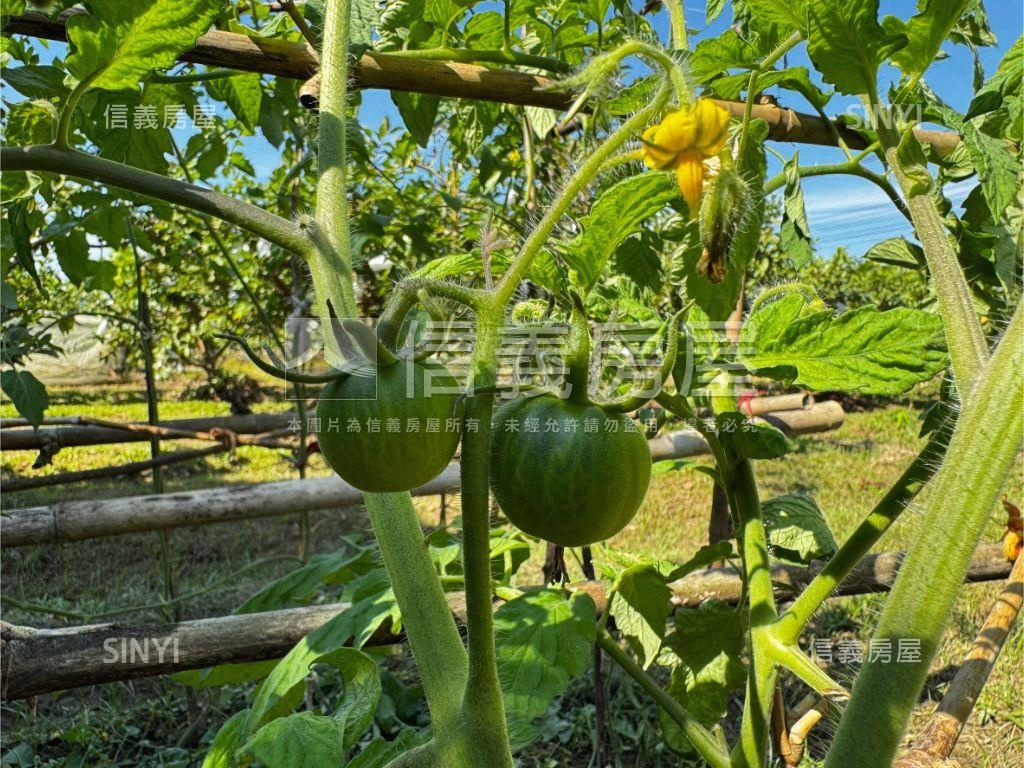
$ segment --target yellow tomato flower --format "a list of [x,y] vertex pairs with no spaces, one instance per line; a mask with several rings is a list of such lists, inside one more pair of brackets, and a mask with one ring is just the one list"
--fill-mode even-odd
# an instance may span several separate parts
[[687,203],[691,217],[698,210],[703,189],[705,170],[703,158],[699,151],[692,149],[688,149],[679,153],[675,167],[676,178],[681,192]]
[[698,208],[705,174],[704,159],[717,156],[727,142],[730,113],[711,100],[701,98],[694,103],[666,115],[660,123],[647,129],[642,137],[641,157],[647,166],[659,170],[674,170],[682,193],[687,202],[692,216]]

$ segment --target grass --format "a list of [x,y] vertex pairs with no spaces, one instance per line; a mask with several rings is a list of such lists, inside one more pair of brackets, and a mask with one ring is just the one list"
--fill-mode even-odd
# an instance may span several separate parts
[[[64,766],[195,766],[221,723],[245,704],[252,688],[236,686],[190,692],[165,678],[112,684],[2,705],[3,765]],[[135,534],[71,544],[8,550],[3,559],[5,622],[43,626],[75,624],[108,611],[155,605],[121,617],[130,622],[164,622],[173,611],[159,605],[165,592],[157,534]],[[906,406],[851,413],[839,431],[796,438],[787,460],[758,463],[759,482],[764,498],[800,490],[813,494],[841,542],[920,448],[916,412]],[[169,536],[179,594],[197,593],[178,606],[182,619],[227,614],[267,581],[295,568],[299,534],[295,517],[270,519],[172,531]],[[712,485],[706,475],[689,469],[657,476],[636,519],[607,546],[670,560],[686,560],[705,540]],[[967,764],[1003,768],[1024,763],[1024,725],[1019,672],[1024,654],[1024,634],[1018,628],[1007,645],[953,756]],[[625,766],[698,765],[665,750],[655,708],[616,670],[609,671],[609,764]],[[543,723],[544,741],[520,756],[522,766],[589,766],[593,763],[594,682],[591,673],[574,682]],[[167,491],[298,477],[283,451],[240,447],[234,457],[217,456],[166,470]],[[965,586],[925,695],[940,698],[1000,588],[999,583]],[[816,638],[866,642],[885,596],[861,596],[831,601],[810,629]],[[106,389],[54,392],[50,415],[88,415],[115,419],[145,418],[145,405],[131,390]],[[3,494],[5,509],[73,499],[148,493],[147,477]],[[64,449],[44,473],[90,468],[146,458],[147,443]],[[311,515],[313,552],[333,551],[344,534],[370,534],[362,509],[324,511]],[[419,707],[408,664],[400,649],[384,652],[393,674],[387,714],[402,702],[408,723]],[[161,418],[228,415],[219,403],[168,400],[161,404]],[[903,549],[912,539],[920,517],[911,510],[893,528],[878,549]],[[12,453],[1,456],[3,477],[29,473],[34,454]],[[519,572],[519,583],[539,583],[544,549],[539,544]],[[69,620],[12,606],[10,599],[86,616]],[[417,508],[426,524],[438,523],[439,498],[417,499]],[[858,664],[833,662],[830,672],[839,679],[851,683]],[[811,753],[819,757],[831,725],[827,723],[812,734]],[[1000,537],[1003,519],[997,513],[985,535],[990,541]],[[329,473],[320,456],[311,457],[310,476]],[[1019,471],[1007,490],[1012,499],[1022,497]],[[448,498],[448,518],[458,514],[458,498]],[[921,722],[931,707],[924,699],[915,719]],[[264,403],[261,410],[283,409],[286,403]],[[799,699],[801,688],[793,683],[786,695]],[[15,415],[5,404],[0,416]]]

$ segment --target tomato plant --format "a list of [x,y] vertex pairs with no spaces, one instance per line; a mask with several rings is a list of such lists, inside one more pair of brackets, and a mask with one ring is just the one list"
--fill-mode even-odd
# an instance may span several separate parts
[[[67,21],[69,54],[60,66],[20,73],[21,86],[39,95],[16,105],[2,156],[11,263],[32,274],[33,234],[62,221],[60,179],[75,179],[148,200],[157,214],[168,204],[239,227],[308,268],[316,317],[346,327],[361,307],[383,307],[375,332],[359,332],[379,353],[373,374],[290,380],[327,384],[320,401],[321,446],[336,472],[361,489],[386,574],[349,565],[353,607],[296,647],[261,683],[250,706],[222,726],[206,759],[210,767],[257,760],[272,768],[289,765],[298,743],[324,764],[342,764],[368,727],[382,690],[373,659],[357,649],[386,618],[401,624],[416,662],[432,728],[367,746],[349,766],[512,766],[514,750],[538,736],[532,723],[600,648],[650,695],[662,712],[667,743],[718,768],[770,765],[772,715],[785,674],[828,701],[845,703],[825,765],[887,766],[895,758],[981,533],[1020,448],[1024,414],[1024,311],[1020,307],[1022,224],[1020,39],[961,114],[928,88],[926,77],[947,43],[977,48],[992,36],[979,0],[921,3],[912,18],[879,17],[877,0],[734,1],[734,25],[691,46],[682,3],[668,2],[668,41],[627,3],[546,3],[510,0],[497,9],[458,2],[309,1],[261,30],[267,37],[316,45],[319,70],[315,168],[302,154],[309,118],[288,120],[253,101],[261,84],[218,69],[164,75],[211,25],[244,30],[245,14],[217,0],[131,4],[94,0]],[[828,531],[814,501],[791,496],[762,500],[756,463],[783,458],[791,447],[778,429],[742,419],[734,392],[737,379],[752,375],[816,390],[893,396],[947,371],[951,382],[929,419],[930,441],[792,603],[779,603],[773,582],[770,521],[787,518],[803,531]],[[433,249],[423,223],[401,217],[388,236],[404,276],[367,279],[370,290],[356,294],[364,247],[353,224],[382,227],[396,209],[371,173],[354,182],[351,160],[365,150],[364,135],[353,127],[352,52],[372,49],[386,61],[443,62],[548,72],[585,133],[560,184],[541,184],[534,142],[573,128],[537,108],[537,88],[522,96],[524,71],[505,83],[532,111],[507,113],[492,105],[448,104],[458,145],[446,167],[409,170],[419,190],[431,185],[456,215],[467,199],[484,198],[471,237],[455,222],[443,229],[450,251],[416,264],[416,242]],[[621,568],[609,559],[602,612],[584,590],[518,590],[508,575],[515,545],[491,530],[490,490],[509,520],[524,531],[567,547],[594,543],[627,525],[647,491],[651,456],[627,414],[653,400],[672,417],[692,421],[715,460],[708,473],[727,501],[736,541],[670,570],[648,557]],[[807,281],[748,286],[748,274],[773,274],[757,262],[769,194],[782,189],[781,252],[804,267],[811,252],[802,181],[842,173],[878,188],[913,227],[916,242],[891,237],[874,254],[892,265],[928,272],[935,309],[859,305],[836,314]],[[266,134],[293,133],[294,161],[280,182],[300,178],[289,210],[190,182],[193,165],[205,179],[227,159],[231,135],[181,153],[134,137],[126,143],[105,139],[94,120],[119,92],[143,106],[161,105],[197,82]],[[928,484],[914,540],[874,632],[877,641],[917,640],[921,653],[904,664],[869,658],[850,690],[822,670],[800,644],[815,613]],[[795,151],[771,177],[768,142],[791,135],[785,116],[758,97],[769,86],[803,97],[821,116],[835,94],[856,98],[869,118],[857,126],[822,118],[815,136],[844,154],[835,164],[803,165]],[[505,366],[503,343],[510,316],[514,325],[555,324],[564,340],[569,399],[557,400],[547,382],[526,382],[537,391],[498,407],[518,374]],[[407,490],[440,472],[461,440],[461,559],[458,569],[425,538]],[[389,358],[413,312],[473,326],[458,382],[441,364]],[[714,603],[670,614],[669,583],[686,571],[734,554],[744,581],[739,611]],[[652,353],[658,373],[640,390],[608,380],[592,346],[591,325],[624,319],[658,328],[608,346],[619,368]],[[436,83],[394,82],[393,98],[412,140],[427,146],[441,108]],[[334,714],[291,713],[313,663],[337,667],[346,692]],[[102,282],[107,270],[59,228],[50,232],[81,282]],[[17,368],[4,372],[2,386],[22,411],[41,417],[38,381]],[[389,433],[390,421],[462,420],[458,433]],[[943,184],[977,174],[978,182],[960,213],[945,198]],[[718,726],[733,693],[742,690],[743,708],[732,744]],[[444,591],[454,577],[465,594],[464,628],[457,625]],[[547,434],[504,429],[511,418],[556,424]],[[455,392],[427,397],[422,378],[435,373]],[[500,184],[506,200],[522,201],[524,216],[494,204]],[[347,432],[350,422],[380,421],[380,432]],[[647,670],[654,663],[672,670],[668,689]],[[459,165],[473,157],[476,176],[466,180]],[[172,174],[165,156],[173,151],[184,179]],[[24,2],[4,2],[4,15],[24,11]],[[708,3],[709,21],[722,13],[725,2]],[[940,135],[920,130],[924,121],[945,126]],[[501,75],[473,69],[476,84]],[[799,51],[813,68],[788,66]],[[311,213],[298,204],[309,186]]]

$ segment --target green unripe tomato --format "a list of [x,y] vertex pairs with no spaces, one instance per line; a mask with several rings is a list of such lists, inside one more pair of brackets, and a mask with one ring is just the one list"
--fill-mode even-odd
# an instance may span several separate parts
[[369,492],[394,492],[411,490],[436,477],[451,460],[459,443],[463,405],[458,382],[444,366],[435,361],[418,362],[400,360],[392,365],[379,368],[370,366],[325,386],[317,406],[321,430],[318,437],[321,451],[331,468],[343,479],[358,489]]
[[581,546],[607,539],[626,526],[639,508],[649,484],[652,461],[646,439],[626,415],[607,412],[598,407],[545,396],[513,400],[501,407],[494,418],[491,465],[491,490],[509,521],[525,532],[561,546]]

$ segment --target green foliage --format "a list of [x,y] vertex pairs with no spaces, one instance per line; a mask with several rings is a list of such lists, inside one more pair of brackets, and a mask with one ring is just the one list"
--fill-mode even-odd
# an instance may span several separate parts
[[825,560],[835,554],[838,546],[817,504],[812,497],[802,494],[787,494],[765,501],[762,505],[762,512],[764,516],[772,554],[781,559],[809,565],[813,560]]
[[[743,661],[744,629],[740,615],[733,607],[710,599],[697,609],[677,609],[674,618],[675,630],[667,635],[660,661],[673,670],[667,691],[705,726],[714,725],[725,715],[730,694],[741,686],[745,678],[745,665]],[[689,741],[676,724],[662,713],[662,723],[668,745],[679,752],[690,753],[693,749]]]
[[495,614],[494,621],[499,677],[507,711],[516,719],[511,729],[524,744],[536,737],[536,729],[530,723],[545,712],[555,697],[562,693],[572,678],[581,675],[590,663],[594,638],[594,617],[596,610],[592,599],[584,593],[573,593],[567,597],[560,589],[546,589],[524,593],[502,605]]
[[836,316],[829,310],[814,310],[800,293],[792,293],[763,307],[752,315],[742,332],[742,360],[751,371],[820,391],[848,391],[869,394],[897,394],[933,377],[947,365],[941,332],[941,320],[938,316],[917,310],[899,308],[881,312],[872,307],[861,307]]
[[67,22],[67,32],[72,51],[66,62],[70,73],[93,88],[114,91],[137,88],[139,82],[153,70],[171,67],[179,55],[194,46],[196,38],[207,31],[223,6],[223,0],[190,0],[183,2],[164,0],[143,4],[125,3],[114,0],[91,0],[91,14],[74,16]]
[[838,92],[848,94],[875,94],[877,75],[880,64],[908,43],[905,35],[888,33],[878,22],[878,0],[821,0],[810,5],[810,34],[808,40],[808,53],[825,81],[835,86]]

